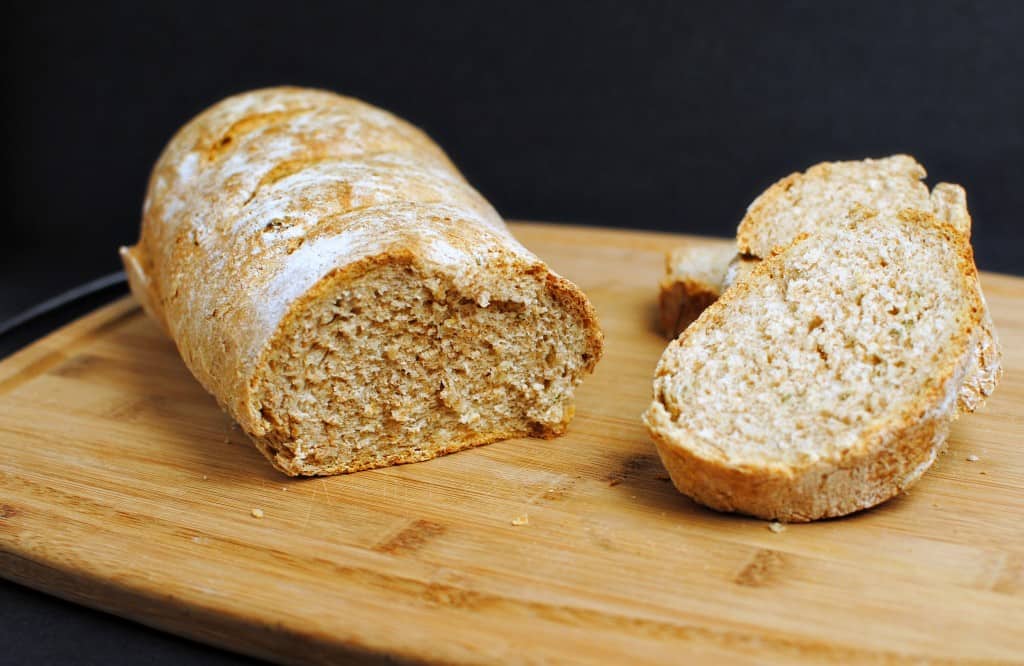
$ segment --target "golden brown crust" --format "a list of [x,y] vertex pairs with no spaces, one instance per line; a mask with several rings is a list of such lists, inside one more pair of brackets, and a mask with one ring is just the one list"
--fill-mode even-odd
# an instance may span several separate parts
[[742,513],[761,518],[790,522],[802,522],[845,515],[874,506],[895,496],[913,484],[930,465],[945,443],[949,425],[946,418],[929,417],[919,420],[909,419],[869,444],[838,461],[819,461],[812,465],[796,469],[729,466],[699,456],[686,446],[667,438],[661,432],[652,430],[660,457],[677,489],[701,504],[720,511]]
[[[801,465],[770,465],[734,463],[691,444],[689,435],[673,426],[674,416],[658,394],[643,418],[676,488],[695,500],[717,510],[743,513],[762,518],[798,522],[838,516],[873,506],[905,490],[927,469],[945,443],[950,423],[958,415],[958,392],[976,362],[978,338],[983,335],[984,306],[977,279],[972,250],[965,236],[952,226],[924,211],[905,210],[897,216],[904,223],[924,227],[941,235],[956,251],[958,273],[963,279],[967,320],[949,343],[944,361],[936,366],[929,387],[901,413],[877,425],[838,459],[824,458]],[[804,234],[754,267],[749,277],[731,288],[702,314],[698,321],[668,346],[659,364],[656,377],[680,371],[671,364],[674,349],[684,345],[698,328],[714,329],[723,326],[731,302],[744,296],[760,282],[780,273],[787,252],[809,238]],[[862,219],[874,218],[875,212],[861,207],[851,214]],[[961,349],[959,355],[947,351]]]
[[382,460],[367,454],[346,462],[323,462],[314,457],[303,460],[283,455],[280,442],[270,437],[251,437],[257,448],[279,471],[290,476],[319,476],[350,473],[390,466],[419,462],[508,439],[520,437],[531,437],[550,439],[563,434],[572,418],[572,411],[561,424],[545,426],[538,425],[530,429],[485,432],[467,435],[460,439],[439,441],[418,450],[411,447],[394,453]]

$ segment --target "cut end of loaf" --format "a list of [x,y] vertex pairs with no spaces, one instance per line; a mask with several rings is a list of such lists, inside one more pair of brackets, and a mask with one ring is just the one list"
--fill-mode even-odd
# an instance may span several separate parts
[[584,375],[591,372],[601,353],[601,336],[591,307],[574,286],[542,267],[489,267],[491,294],[484,283],[469,287],[446,272],[404,255],[373,261],[368,269],[354,277],[349,273],[328,277],[284,320],[253,383],[254,442],[278,469],[290,475],[336,474],[423,460],[505,438],[524,436],[552,437],[563,432],[574,414],[573,393]]
[[970,250],[963,235],[927,214],[910,211],[883,218],[861,208],[838,224],[758,264],[751,276],[730,290],[664,352],[656,374],[653,403],[644,418],[677,487],[696,500],[717,509],[786,520],[806,520],[849,513],[882,502],[912,483],[931,463],[955,414],[957,393],[970,367],[981,329],[982,306]]

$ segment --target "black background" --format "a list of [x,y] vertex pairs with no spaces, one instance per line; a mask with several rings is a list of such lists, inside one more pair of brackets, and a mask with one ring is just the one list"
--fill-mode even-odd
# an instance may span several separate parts
[[[1013,2],[706,3],[519,2],[515,3],[249,2],[21,4],[5,16],[3,232],[0,236],[0,318],[78,282],[117,269],[116,246],[134,241],[148,169],[171,134],[194,114],[224,96],[255,87],[285,83],[324,87],[366,99],[423,126],[447,151],[472,183],[507,217],[730,235],[749,202],[772,181],[818,161],[910,152],[927,166],[930,184],[945,179],[965,185],[973,215],[976,259],[982,269],[1021,273],[1020,211],[1024,208],[1024,5]],[[4,584],[0,589],[0,632],[6,660],[64,661],[71,654],[84,661],[172,663],[176,659],[229,660],[229,656],[177,641]]]

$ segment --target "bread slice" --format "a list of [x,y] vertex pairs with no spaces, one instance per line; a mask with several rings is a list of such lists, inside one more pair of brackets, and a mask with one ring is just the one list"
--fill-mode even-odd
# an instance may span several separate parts
[[[724,270],[724,279],[717,289],[709,286],[695,293],[680,285],[681,270],[669,274],[662,283],[661,309],[663,323],[675,318],[681,325],[668,335],[675,337],[713,301],[712,294],[720,294],[749,272],[760,258],[791,243],[801,233],[815,233],[845,218],[850,206],[863,205],[885,214],[898,212],[903,207],[929,211],[969,239],[972,223],[963,186],[939,182],[930,193],[921,181],[926,175],[925,168],[908,155],[895,155],[886,158],[857,161],[820,163],[801,173],[793,174],[776,183],[754,201],[737,231],[737,243],[742,254],[735,255],[727,266],[721,252],[710,253],[702,260],[719,263],[701,267],[705,275],[716,275]],[[976,350],[975,368],[966,379],[958,398],[958,409],[963,413],[974,412],[991,395],[1001,375],[1001,357],[997,336],[986,306]],[[665,293],[682,295],[674,299],[665,299]],[[701,259],[691,256],[688,263],[695,264]]]
[[659,311],[662,330],[667,337],[674,338],[699,316],[701,312],[719,297],[731,261],[735,256],[735,244],[731,241],[714,241],[708,244],[680,246],[666,255],[665,275],[660,284],[659,301]]
[[939,183],[931,193],[921,180],[927,175],[924,167],[909,155],[894,155],[889,157],[859,161],[825,162],[813,166],[803,173],[794,173],[773,184],[751,204],[737,231],[737,245],[740,253],[763,258],[775,250],[787,246],[800,234],[817,232],[845,216],[853,205],[863,205],[887,215],[907,208],[933,212],[939,218],[947,221],[962,234],[969,237],[971,220],[967,213],[966,196],[961,186],[947,183]]
[[[866,206],[886,215],[907,208],[931,212],[936,218],[945,221],[967,240],[970,236],[972,221],[968,209],[964,187],[950,183],[938,183],[930,193],[921,181],[926,175],[925,168],[909,155],[894,155],[886,158],[855,161],[819,163],[803,173],[792,174],[773,185],[752,203],[737,232],[738,249],[754,260],[788,245],[800,234],[813,233],[843,221],[852,206]],[[964,413],[972,412],[981,406],[993,391],[1001,375],[1001,357],[997,336],[986,305],[984,306],[982,329],[975,351],[974,369],[966,379],[958,397],[958,409]]]
[[789,244],[801,233],[813,233],[839,219],[854,205],[863,205],[885,213],[909,208],[930,211],[969,237],[971,224],[964,189],[958,185],[939,182],[931,192],[921,181],[926,175],[925,168],[909,155],[896,155],[879,159],[820,163],[801,173],[794,173],[772,185],[751,204],[737,231],[738,254],[722,250],[717,246],[704,253],[691,245],[676,249],[667,256],[666,274],[661,283],[660,310],[663,329],[668,337],[675,337],[726,289],[748,272],[757,260]]
[[957,413],[957,396],[976,363],[985,313],[970,246],[963,233],[925,211],[880,212],[858,207],[756,265],[749,278],[734,286],[665,350],[655,374],[654,399],[643,418],[677,489],[711,508],[790,522],[838,516],[876,505],[911,485],[933,462]]

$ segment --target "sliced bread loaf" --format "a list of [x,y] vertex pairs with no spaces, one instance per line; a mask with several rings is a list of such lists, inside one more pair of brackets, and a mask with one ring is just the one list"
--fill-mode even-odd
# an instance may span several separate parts
[[732,288],[666,349],[656,371],[653,402],[643,417],[677,489],[711,508],[786,521],[803,521],[842,515],[878,504],[909,486],[933,463],[957,414],[957,395],[977,363],[985,313],[970,246],[964,234],[925,211],[878,212],[858,207],[755,266],[750,276]]

